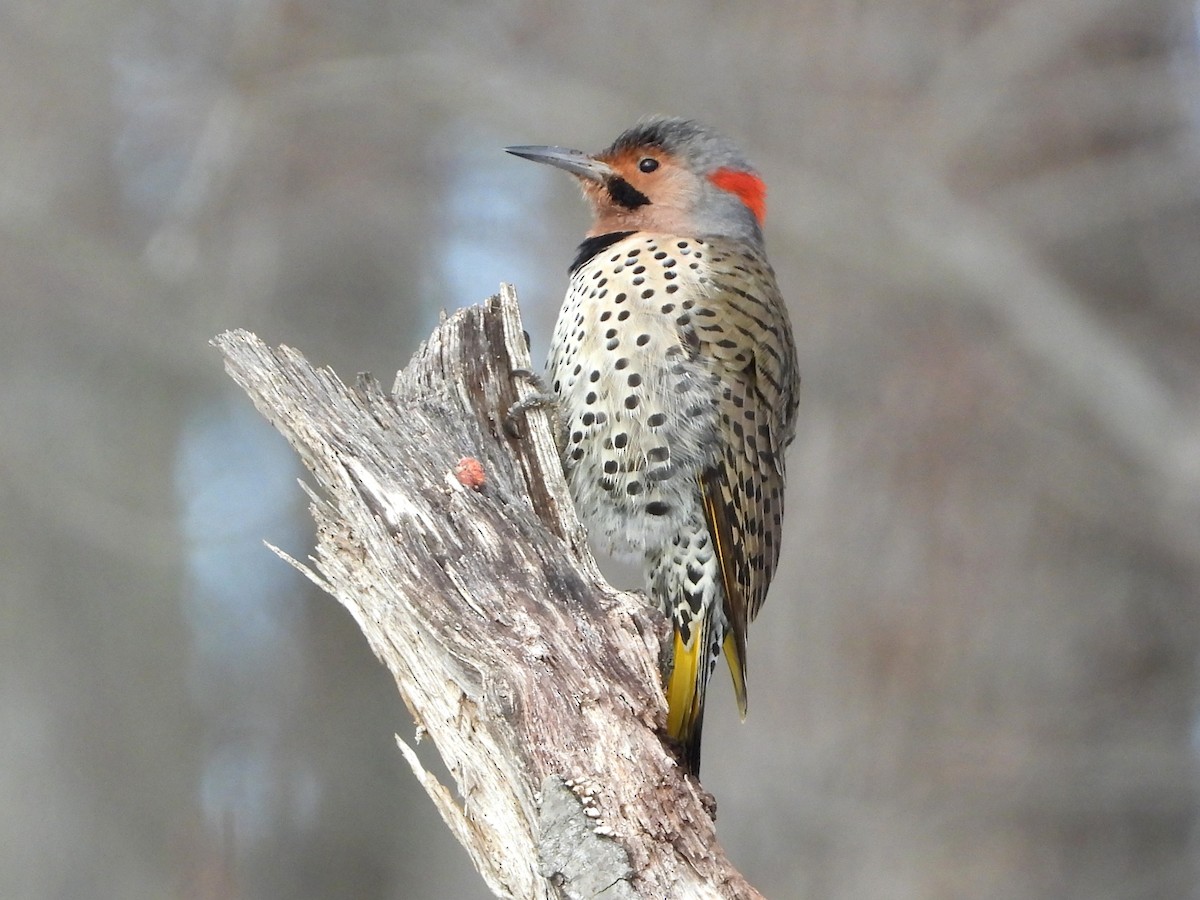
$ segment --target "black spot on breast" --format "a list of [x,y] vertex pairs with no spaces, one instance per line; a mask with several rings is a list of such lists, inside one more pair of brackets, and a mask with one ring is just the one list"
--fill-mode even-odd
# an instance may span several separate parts
[[687,328],[681,336],[684,348],[688,355],[688,359],[694,359],[699,355],[700,347],[700,339],[693,329]]
[[652,501],[646,505],[645,509],[647,514],[655,516],[663,516],[670,512],[671,507],[668,503],[661,501]]

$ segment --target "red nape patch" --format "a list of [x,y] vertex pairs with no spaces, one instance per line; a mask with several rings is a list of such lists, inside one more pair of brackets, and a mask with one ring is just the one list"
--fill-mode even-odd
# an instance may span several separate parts
[[716,171],[709,176],[710,181],[718,187],[734,194],[751,210],[760,224],[765,221],[766,189],[765,185],[759,177],[748,172],[724,168]]

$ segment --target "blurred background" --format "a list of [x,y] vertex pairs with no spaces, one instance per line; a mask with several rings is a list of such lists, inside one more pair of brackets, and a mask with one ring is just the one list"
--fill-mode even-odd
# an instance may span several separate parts
[[795,326],[805,384],[790,474],[784,565],[750,639],[751,717],[742,725],[722,684],[706,726],[705,785],[719,800],[719,833],[734,861],[770,898],[1200,898],[1197,768],[1200,611],[1200,92],[1197,7],[1182,0],[928,0],[610,3],[258,0],[8,3],[0,14],[0,555],[0,896],[15,898],[486,898],[487,892],[402,762],[391,735],[412,735],[412,721],[348,615],[265,549],[264,538],[303,558],[312,544],[296,458],[225,377],[209,337],[242,326],[350,377],[365,370],[389,383],[443,310],[473,303],[514,281],[540,360],[587,213],[568,177],[502,154],[505,144],[546,142],[597,150],[646,112],[694,115],[738,138],[771,185],[767,241]]

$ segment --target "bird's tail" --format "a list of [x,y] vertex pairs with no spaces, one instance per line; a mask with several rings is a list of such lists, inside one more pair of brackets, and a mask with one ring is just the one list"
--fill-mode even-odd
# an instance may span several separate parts
[[698,627],[692,631],[691,647],[685,644],[677,629],[674,633],[674,661],[671,667],[671,677],[667,681],[667,731],[682,753],[684,766],[693,775],[700,775],[700,736],[704,723],[704,691],[708,677],[707,640],[708,616],[693,621]]
[[746,712],[746,688],[743,665],[732,630],[728,631],[720,643],[715,640],[711,630],[715,626],[710,616],[702,615],[693,621],[693,638],[690,646],[685,644],[678,629],[674,634],[673,664],[667,684],[668,718],[668,735],[680,748],[684,766],[694,777],[699,775],[701,739],[707,682],[713,669],[713,656],[723,648],[733,679],[736,697],[743,720]]
[[678,629],[675,630],[673,663],[667,685],[668,717],[668,735],[680,748],[684,767],[695,777],[699,774],[702,728],[707,681],[712,668],[710,656],[713,640],[711,633],[712,617],[703,613],[692,621],[691,642],[685,644]]

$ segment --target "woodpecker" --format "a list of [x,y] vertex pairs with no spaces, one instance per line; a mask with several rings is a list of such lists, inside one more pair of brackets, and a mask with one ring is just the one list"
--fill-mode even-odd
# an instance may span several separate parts
[[692,120],[658,117],[640,121],[597,155],[551,146],[508,146],[508,153],[565,170],[579,181],[594,218],[570,268],[570,282],[552,337],[545,381],[558,411],[563,468],[579,515],[593,539],[611,553],[644,562],[646,592],[673,624],[672,664],[666,675],[669,737],[678,746],[683,767],[698,777],[706,685],[724,649],[741,715],[746,717],[746,629],[761,608],[779,559],[785,483],[784,450],[793,438],[799,379],[790,320],[764,249],[765,185],[733,141]]

